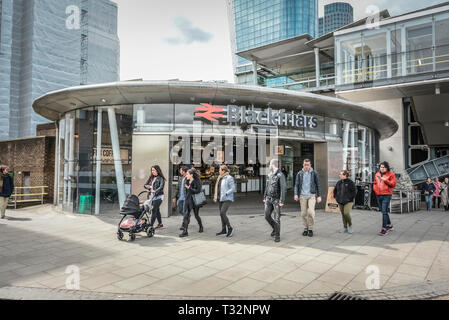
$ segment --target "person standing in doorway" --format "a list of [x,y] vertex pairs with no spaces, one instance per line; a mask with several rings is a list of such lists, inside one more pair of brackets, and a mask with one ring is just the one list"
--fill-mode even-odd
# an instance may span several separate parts
[[0,209],[1,219],[5,219],[6,217],[5,213],[7,207],[8,201],[13,192],[14,188],[14,183],[12,178],[9,173],[9,167],[7,166],[2,165],[1,167],[0,165]]
[[434,179],[433,184],[434,184],[436,189],[433,194],[433,198],[435,202],[434,208],[440,208],[441,196],[440,198],[439,188],[441,184],[438,179],[437,177],[435,178]]
[[[180,213],[183,217],[184,215],[184,206],[186,191],[185,185],[186,179],[186,174],[188,170],[189,169],[185,166],[181,166],[179,170],[180,175],[178,179],[177,187],[172,200],[173,204],[173,206],[177,208],[179,214]],[[183,224],[180,229],[181,230],[183,230]]]
[[340,179],[337,183],[333,191],[333,195],[337,202],[342,215],[343,223],[344,228],[339,231],[341,233],[346,233],[353,234],[352,221],[350,214],[350,210],[353,208],[354,199],[356,195],[356,189],[355,184],[349,177],[349,173],[346,169],[340,172]]
[[299,171],[296,177],[294,192],[294,201],[300,201],[301,215],[303,220],[304,228],[303,236],[313,237],[313,232],[315,217],[315,206],[317,202],[321,203],[322,199],[318,174],[311,166],[311,159],[305,159],[303,163],[303,169]]
[[440,192],[441,200],[444,210],[445,211],[449,211],[449,201],[448,197],[449,191],[448,193],[449,183],[449,179],[447,176],[442,183],[441,183],[439,188]]
[[394,230],[388,213],[393,191],[396,185],[396,175],[391,171],[388,162],[385,161],[380,164],[380,170],[376,174],[374,180],[373,189],[376,195],[377,200],[379,209],[382,213],[383,219],[382,225],[382,229],[379,233],[380,236],[383,236],[387,234],[387,232]]
[[199,206],[195,205],[195,203],[193,199],[193,195],[201,192],[202,188],[201,181],[196,169],[193,168],[188,170],[185,176],[186,178],[185,186],[186,190],[186,193],[183,212],[184,212],[183,223],[183,231],[180,235],[180,237],[184,237],[188,236],[188,226],[190,222],[190,213],[193,208],[195,216],[199,226],[199,233],[203,233],[203,227],[201,219],[199,215]]
[[164,198],[164,188],[166,179],[163,174],[161,169],[157,164],[151,168],[151,173],[149,178],[144,186],[145,189],[150,190],[153,196],[152,200],[152,213],[151,217],[150,226],[153,227],[156,218],[158,222],[156,229],[162,228],[163,226],[161,217],[160,208]]
[[219,171],[219,176],[215,185],[214,196],[214,202],[219,202],[219,208],[222,225],[222,230],[215,235],[218,236],[223,236],[230,237],[234,234],[234,229],[231,225],[227,216],[227,212],[230,206],[234,200],[234,193],[236,192],[234,179],[229,172],[229,168],[225,165],[221,165]]
[[[278,160],[274,159],[270,163],[270,172],[268,178],[264,195],[265,211],[265,220],[269,223],[273,230],[271,234],[275,242],[280,242],[280,215],[281,207],[284,207],[286,188],[286,179],[284,173],[279,169]],[[274,220],[271,216],[274,210]]]
[[428,211],[432,211],[432,201],[433,195],[436,189],[436,188],[430,177],[429,176],[424,184],[423,183],[422,190],[423,195],[424,193],[427,210]]

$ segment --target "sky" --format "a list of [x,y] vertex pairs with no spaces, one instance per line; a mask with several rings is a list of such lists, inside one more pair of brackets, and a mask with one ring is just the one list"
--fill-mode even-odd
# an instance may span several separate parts
[[[148,80],[163,80],[176,79],[192,81],[201,80],[205,81],[216,80],[224,80],[234,83],[231,46],[226,0],[114,0],[118,5],[119,9],[118,22],[118,32],[121,48],[121,80],[143,79]],[[351,4],[354,8],[354,19],[357,20],[373,13],[376,8],[382,10],[387,8],[392,16],[444,2],[440,0],[341,0]],[[336,2],[333,0],[319,0],[320,12],[319,16],[323,15],[325,4]]]

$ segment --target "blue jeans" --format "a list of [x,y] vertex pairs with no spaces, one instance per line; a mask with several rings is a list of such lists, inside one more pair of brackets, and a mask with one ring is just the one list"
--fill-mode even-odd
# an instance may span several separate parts
[[391,224],[390,218],[388,213],[389,209],[390,202],[392,197],[392,195],[379,195],[381,196],[377,196],[377,198],[378,206],[381,211],[383,215],[383,219],[382,228],[385,229],[388,225],[392,225]]
[[432,200],[433,194],[429,194],[431,195],[425,195],[425,201],[427,206],[427,210],[430,211],[432,210]]

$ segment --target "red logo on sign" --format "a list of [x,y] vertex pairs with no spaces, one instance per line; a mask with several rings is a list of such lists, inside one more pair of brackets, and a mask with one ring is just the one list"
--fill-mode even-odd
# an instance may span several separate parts
[[195,117],[202,117],[211,121],[216,122],[219,120],[216,118],[221,118],[224,116],[221,114],[217,114],[214,112],[222,112],[225,110],[222,108],[218,108],[206,103],[202,103],[200,104],[204,107],[198,107],[197,106],[196,111],[203,111],[200,113],[195,113]]

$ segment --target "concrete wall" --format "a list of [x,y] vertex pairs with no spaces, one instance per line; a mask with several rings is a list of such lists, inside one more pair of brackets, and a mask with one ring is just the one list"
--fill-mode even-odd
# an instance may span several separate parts
[[[399,124],[399,128],[395,135],[387,139],[380,141],[380,161],[388,161],[394,172],[399,172],[405,169],[404,145],[403,124],[403,106],[402,99],[393,99],[391,100],[384,100],[364,102],[363,103],[389,115]],[[393,150],[389,151],[390,146]]]
[[151,167],[155,165],[159,165],[166,179],[164,190],[164,200],[161,205],[160,210],[162,217],[168,217],[171,210],[171,196],[169,192],[171,193],[171,187],[170,168],[169,154],[170,142],[169,135],[133,135],[132,162],[132,194],[137,194],[144,190],[143,186],[147,180],[150,174]]

